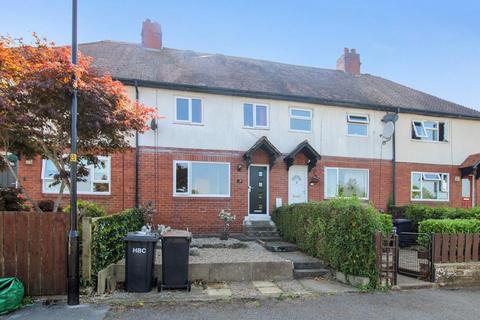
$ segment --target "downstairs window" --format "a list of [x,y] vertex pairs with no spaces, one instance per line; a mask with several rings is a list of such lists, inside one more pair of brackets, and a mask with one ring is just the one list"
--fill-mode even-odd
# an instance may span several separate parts
[[332,198],[341,196],[346,197],[357,197],[361,199],[369,199],[369,170],[367,169],[332,168],[325,168],[325,198]]
[[174,161],[174,195],[179,196],[193,196],[230,197],[230,163],[212,162],[182,161]]
[[449,173],[417,172],[412,172],[411,177],[411,200],[439,201],[449,201]]

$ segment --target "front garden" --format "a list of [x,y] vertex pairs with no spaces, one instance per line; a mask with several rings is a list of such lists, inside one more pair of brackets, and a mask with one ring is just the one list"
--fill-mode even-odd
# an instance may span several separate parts
[[376,267],[376,259],[374,237],[376,231],[381,231],[385,235],[390,234],[392,229],[392,220],[390,215],[381,214],[369,204],[362,203],[358,198],[340,198],[327,201],[291,205],[278,208],[273,212],[272,217],[280,233],[285,240],[296,243],[299,249],[326,262],[334,269],[348,275],[367,277],[370,279],[370,287],[376,287],[378,275]]

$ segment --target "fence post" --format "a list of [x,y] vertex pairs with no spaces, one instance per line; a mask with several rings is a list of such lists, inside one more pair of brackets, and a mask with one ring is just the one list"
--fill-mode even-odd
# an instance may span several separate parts
[[92,217],[83,217],[82,220],[82,257],[81,261],[82,269],[82,276],[81,278],[85,281],[91,281],[91,272],[92,268],[91,263],[92,262],[91,258],[92,254],[91,250],[92,234]]

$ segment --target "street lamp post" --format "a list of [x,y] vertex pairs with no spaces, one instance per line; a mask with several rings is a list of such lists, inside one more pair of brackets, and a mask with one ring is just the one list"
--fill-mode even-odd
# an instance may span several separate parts
[[[69,158],[70,166],[70,229],[68,235],[68,278],[67,282],[68,300],[69,305],[79,305],[79,237],[77,229],[77,82],[76,75],[73,75],[73,91],[71,105],[71,150]],[[72,57],[72,65],[77,65],[77,0],[72,0]]]

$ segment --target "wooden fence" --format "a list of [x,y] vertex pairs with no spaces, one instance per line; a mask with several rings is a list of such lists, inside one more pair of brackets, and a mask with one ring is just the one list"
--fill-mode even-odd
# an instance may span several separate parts
[[440,263],[459,262],[467,262],[480,261],[479,256],[480,244],[480,233],[470,234],[434,234],[434,262]]
[[23,282],[27,295],[45,295],[66,294],[67,255],[67,232],[69,224],[68,214],[60,213],[10,212],[0,212],[0,277],[17,277]]

